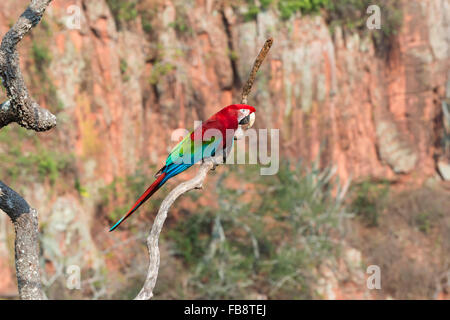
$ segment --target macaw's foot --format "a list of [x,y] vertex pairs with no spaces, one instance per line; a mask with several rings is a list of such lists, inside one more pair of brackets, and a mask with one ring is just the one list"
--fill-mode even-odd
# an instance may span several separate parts
[[206,163],[204,162],[209,162],[213,164],[213,167],[210,169],[213,171],[215,171],[216,168],[219,164],[216,160],[215,158],[208,158],[206,159],[202,159],[202,164]]

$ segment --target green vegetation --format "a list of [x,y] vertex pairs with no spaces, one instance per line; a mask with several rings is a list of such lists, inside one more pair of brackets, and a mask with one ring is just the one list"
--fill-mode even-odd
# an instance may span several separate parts
[[443,101],[442,103],[443,119],[443,136],[442,141],[443,151],[444,155],[445,155],[450,158],[450,99],[447,100],[449,101]]
[[151,21],[153,15],[147,11],[140,11],[139,13],[141,16],[141,24],[142,28],[146,34],[151,34],[153,30],[153,27]]
[[[24,164],[27,164],[31,167],[35,167],[39,176],[43,180],[48,179],[53,185],[59,177],[61,172],[63,172],[69,169],[73,159],[72,155],[66,156],[64,153],[52,151],[44,149],[40,149],[34,154],[30,154],[23,158],[25,160]],[[23,164],[19,162],[19,166]]]
[[80,180],[76,176],[74,183],[74,187],[76,191],[77,191],[80,196],[84,197],[88,197],[89,195],[89,194],[86,188],[82,186]]
[[176,68],[175,67],[174,65],[168,62],[157,61],[153,66],[149,81],[150,84],[155,85],[159,82],[161,78],[169,73]]
[[46,69],[47,67],[50,63],[52,59],[52,57],[49,50],[47,45],[37,43],[35,40],[32,45],[32,47],[31,54],[37,70],[38,71],[42,73],[46,73]]
[[181,4],[177,4],[175,8],[176,12],[175,21],[169,24],[169,27],[172,27],[179,35],[188,34],[193,35],[193,31],[190,25],[187,14],[186,10],[187,10],[185,5],[186,4],[182,3]]
[[399,1],[395,0],[388,0],[376,4],[380,6],[381,12],[381,30],[369,30],[366,26],[366,22],[369,16],[366,12],[367,8],[374,3],[369,0],[331,0],[330,4],[327,8],[327,19],[331,32],[338,26],[348,30],[357,31],[363,36],[370,36],[374,43],[378,54],[383,55],[389,50],[391,43],[390,38],[397,33],[401,26],[403,18],[401,10],[399,8]]
[[170,27],[174,28],[177,32],[182,33],[184,33],[190,30],[191,30],[189,26],[186,21],[184,19],[177,16],[177,17],[174,22],[169,23],[169,27]]
[[[9,182],[14,182],[20,178],[29,181],[36,177],[42,182],[47,181],[51,184],[54,185],[60,175],[72,171],[74,159],[73,155],[54,151],[43,146],[36,136],[31,136],[27,130],[17,126],[9,126],[4,128],[0,132],[0,146],[5,150],[0,155],[0,160],[3,164],[0,169],[0,173],[5,180]],[[31,152],[23,152],[21,144],[27,140],[31,140],[32,145]]]
[[421,212],[415,217],[415,221],[414,221],[420,231],[426,234],[429,233],[431,226],[430,213],[428,212]]
[[127,64],[126,60],[122,59],[120,59],[120,70],[122,75],[126,73],[128,68],[128,64]]
[[257,16],[261,9],[254,4],[249,4],[248,9],[246,13],[244,13],[244,21],[246,22],[250,21],[255,20]]
[[232,61],[237,61],[238,57],[238,55],[237,51],[233,50],[229,50],[228,48],[227,52],[229,57]]
[[282,19],[286,20],[292,17],[295,13],[300,12],[304,15],[308,15],[322,13],[324,16],[330,28],[331,32],[338,26],[351,31],[357,31],[364,36],[370,36],[374,42],[378,53],[384,54],[389,49],[390,43],[389,39],[400,29],[402,22],[402,13],[398,6],[399,2],[396,0],[388,0],[376,4],[380,6],[381,12],[381,30],[369,30],[366,26],[366,22],[369,16],[366,11],[369,6],[373,4],[370,0],[269,0],[259,1],[259,5],[253,0],[246,0],[247,6],[247,11],[243,14],[244,22],[255,20],[260,12],[266,10],[270,7],[277,8]]
[[126,60],[121,58],[120,61],[120,69],[122,80],[126,82],[130,79],[130,77],[128,73],[128,64]]
[[137,4],[137,0],[107,0],[106,2],[110,9],[115,21],[116,25],[118,29],[122,29],[127,23],[136,19],[138,15]]
[[158,3],[153,1],[129,0],[106,0],[107,4],[109,7],[115,22],[116,26],[118,30],[122,30],[128,27],[130,23],[134,21],[138,18],[140,19],[141,26],[146,35],[152,36],[153,29],[152,20],[157,16],[158,12]]
[[[168,237],[173,244],[176,256],[182,260],[190,275],[188,286],[195,298],[220,299],[233,299],[248,298],[253,293],[262,293],[272,299],[280,298],[291,299],[311,298],[316,296],[312,284],[315,278],[314,271],[323,260],[337,255],[338,245],[332,240],[339,232],[339,222],[343,215],[343,207],[341,201],[332,196],[332,189],[336,187],[330,170],[306,169],[300,165],[293,166],[288,163],[283,163],[278,174],[274,176],[260,176],[256,167],[236,168],[222,175],[217,183],[218,197],[218,208],[202,208],[199,212],[181,219],[169,233]],[[252,184],[255,188],[244,187],[228,189],[225,185],[225,177],[234,177]]]
[[367,226],[372,227],[378,226],[380,213],[386,202],[387,197],[389,193],[389,183],[385,181],[379,182],[365,181],[353,186],[355,197],[352,203],[351,208],[362,220]]
[[330,0],[281,0],[278,2],[278,6],[282,19],[288,19],[295,13],[299,11],[303,14],[314,14],[319,12],[321,8],[326,8],[329,6]]
[[[399,192],[392,192],[387,196],[383,196],[377,199],[375,194],[382,192],[384,187],[372,183],[368,189],[373,191],[370,204],[365,208],[361,202],[360,212],[372,207],[377,217],[377,228],[372,228],[369,232],[361,231],[354,235],[354,246],[362,251],[367,264],[374,264],[379,265],[384,274],[383,290],[385,295],[389,294],[395,299],[430,299],[434,297],[437,289],[436,285],[444,273],[448,270],[450,251],[450,219],[448,215],[448,208],[450,204],[450,199],[446,190],[430,186],[425,186]],[[418,252],[422,258],[417,259]]]
[[259,1],[259,7],[254,0],[247,0],[248,8],[247,12],[244,15],[244,21],[250,21],[256,19],[258,13],[262,10],[267,10],[271,5],[275,5],[280,13],[282,20],[287,20],[288,19],[297,12],[301,12],[303,14],[314,14],[318,13],[321,9],[329,7],[330,1],[331,0],[265,0]]
[[52,56],[47,43],[49,34],[48,30],[46,33],[40,35],[35,39],[33,41],[31,49],[31,55],[33,62],[31,69],[31,80],[33,91],[33,95],[38,95],[38,100],[45,101],[51,111],[55,113],[62,110],[64,106],[62,102],[57,95],[57,90],[48,72],[48,69],[52,60]]

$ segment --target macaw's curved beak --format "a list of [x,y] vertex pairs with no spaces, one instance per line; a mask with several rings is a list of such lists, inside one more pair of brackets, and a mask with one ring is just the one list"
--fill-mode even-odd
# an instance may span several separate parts
[[238,124],[243,126],[247,129],[252,127],[255,121],[255,113],[251,113],[242,119]]

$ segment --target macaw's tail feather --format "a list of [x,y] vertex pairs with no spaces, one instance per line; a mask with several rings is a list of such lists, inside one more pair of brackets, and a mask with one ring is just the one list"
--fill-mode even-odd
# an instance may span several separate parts
[[157,178],[150,186],[141,196],[132,207],[125,216],[124,216],[109,230],[110,232],[114,230],[124,221],[132,214],[147,200],[163,185],[165,181],[161,183],[164,179],[166,175],[166,173],[161,173]]

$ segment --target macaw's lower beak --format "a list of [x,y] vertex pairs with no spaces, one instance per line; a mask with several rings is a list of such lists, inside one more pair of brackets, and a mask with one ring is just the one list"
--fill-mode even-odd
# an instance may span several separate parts
[[250,120],[250,115],[247,116],[243,118],[242,119],[239,123],[239,125],[242,125],[249,124]]

